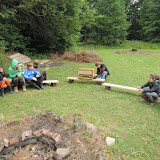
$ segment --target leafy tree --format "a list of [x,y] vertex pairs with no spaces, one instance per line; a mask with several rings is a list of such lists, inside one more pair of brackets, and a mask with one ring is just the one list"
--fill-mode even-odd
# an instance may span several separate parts
[[[16,50],[22,49],[26,47],[29,48],[33,52],[57,52],[61,53],[67,48],[73,45],[78,40],[80,36],[81,22],[79,18],[80,13],[82,12],[82,8],[85,4],[84,0],[42,0],[0,0],[0,6],[3,10],[5,7],[3,15],[1,15],[1,32],[0,30],[2,36],[7,42],[11,42],[13,47],[7,46],[9,49]],[[27,46],[23,46],[24,43]],[[9,28],[7,29],[4,28]]]
[[82,11],[83,9],[83,11],[80,16],[82,23],[82,27],[81,32],[82,36],[81,37],[81,41],[85,41],[83,42],[88,43],[89,41],[87,40],[90,40],[94,38],[96,33],[95,32],[96,20],[95,22],[96,18],[96,11],[93,7],[92,9],[92,3],[90,2],[86,2],[86,5],[84,5]]
[[143,34],[143,40],[147,41],[156,42],[160,42],[160,1],[158,0],[144,0],[142,4],[142,7],[140,11],[140,15],[141,17],[140,22],[142,29],[141,34]]
[[126,39],[127,32],[126,31],[129,25],[126,20],[125,5],[122,0],[113,0],[115,1],[109,0],[95,0],[93,1],[89,1],[92,3],[92,7],[96,9],[96,18],[95,31],[96,33],[94,39],[95,39],[97,43],[99,43],[103,45],[109,45],[118,44],[122,42],[122,41]]
[[0,18],[0,30],[1,40],[2,38],[4,42],[5,40],[6,46],[9,50],[16,50],[25,49],[25,48],[27,44],[26,38],[21,34],[21,31],[19,27],[19,22],[16,17],[16,14],[13,7],[10,5],[9,1],[6,0],[6,1],[1,0],[0,3],[0,11],[1,9]]
[[127,39],[132,40],[132,39],[136,40],[140,40],[142,39],[141,34],[141,28],[142,30],[140,23],[139,24],[140,18],[140,11],[142,3],[143,0],[141,0],[137,1],[138,2],[128,4],[126,9],[127,15],[127,19],[130,23],[130,26],[128,30],[127,29],[128,34]]

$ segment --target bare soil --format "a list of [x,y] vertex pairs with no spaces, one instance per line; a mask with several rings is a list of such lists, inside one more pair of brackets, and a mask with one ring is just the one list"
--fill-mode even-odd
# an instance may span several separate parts
[[[72,124],[75,120],[69,120],[65,118],[64,117],[62,121],[55,118],[56,116],[53,112],[49,112],[41,115],[28,116],[21,118],[19,121],[15,120],[0,123],[0,142],[2,142],[6,138],[8,139],[21,137],[22,133],[28,130],[30,130],[35,131],[43,128],[48,129],[52,132],[60,134],[62,138],[62,143],[58,144],[57,148],[70,148],[71,152],[69,156],[64,159],[69,160],[97,160],[100,154],[99,154],[102,149],[104,145],[104,141],[101,137],[96,134],[91,134],[85,135],[85,128],[83,124],[82,127],[74,127],[76,126]],[[39,142],[36,144],[32,144],[20,148],[20,147],[6,155],[0,155],[0,159],[9,160],[29,160],[27,159],[36,160],[48,160],[55,159],[57,158],[53,158],[54,153],[55,153],[52,148],[51,148],[45,144]]]
[[131,50],[129,51],[115,51],[116,54],[137,54],[140,55],[138,54],[145,55],[149,55],[154,53],[148,51],[144,51],[132,50]]

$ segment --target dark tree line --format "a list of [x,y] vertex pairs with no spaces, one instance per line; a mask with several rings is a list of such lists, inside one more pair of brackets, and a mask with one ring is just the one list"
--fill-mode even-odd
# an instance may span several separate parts
[[4,47],[8,51],[17,51],[22,52],[29,51],[33,53],[45,52],[62,53],[68,48],[74,45],[78,41],[84,41],[85,43],[94,42],[97,44],[106,45],[114,45],[122,43],[125,39],[135,39],[154,42],[160,42],[160,0],[140,0],[136,3],[132,4],[130,0],[59,0],[0,0],[0,45]]

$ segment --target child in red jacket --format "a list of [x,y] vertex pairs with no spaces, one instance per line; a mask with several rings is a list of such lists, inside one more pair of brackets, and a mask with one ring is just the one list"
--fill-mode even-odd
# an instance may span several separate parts
[[5,84],[6,84],[11,94],[13,94],[14,93],[11,88],[10,81],[6,79],[6,75],[3,70],[3,68],[4,67],[0,66],[0,81],[1,95],[3,97],[5,97],[4,90]]

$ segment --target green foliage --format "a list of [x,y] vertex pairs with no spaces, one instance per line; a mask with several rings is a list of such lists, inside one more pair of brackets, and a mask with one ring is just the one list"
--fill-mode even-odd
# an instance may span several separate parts
[[6,42],[2,39],[4,38],[0,37],[0,53],[5,53],[6,49],[7,49],[6,44]]
[[117,47],[122,48],[134,49],[132,48],[139,49],[160,49],[160,43],[153,43],[149,42],[151,43],[147,42],[149,43],[141,41],[137,41],[133,40],[134,41],[126,41],[122,44]]
[[84,6],[83,7],[83,11],[80,16],[82,22],[82,26],[81,33],[82,34],[81,41],[82,41],[88,44],[90,40],[91,41],[96,35],[95,29],[96,23],[96,9],[91,7],[93,6],[89,2]]
[[0,65],[2,65],[5,72],[7,73],[8,72],[8,68],[10,65],[10,61],[8,57],[6,56],[5,52],[7,48],[6,47],[6,42],[2,39],[4,38],[0,37]]
[[6,54],[0,53],[0,65],[2,65],[5,72],[6,73],[8,73],[8,69],[11,64],[11,63],[10,59],[5,55]]
[[[20,22],[16,14],[16,10],[9,2],[11,1],[4,1],[2,0],[0,3],[0,9],[2,12],[0,14],[0,31],[1,35],[4,39],[6,43],[7,50],[10,51],[17,50],[22,51],[26,50],[27,40],[27,38],[22,35],[20,25],[21,27],[21,19]],[[14,1],[13,4],[14,6]],[[12,0],[11,2],[12,3]]]
[[142,3],[143,0],[140,0],[134,3],[129,3],[126,8],[127,16],[127,20],[129,21],[130,25],[130,26],[127,31],[128,33],[127,39],[132,40],[140,40],[142,39],[141,32],[141,26],[139,22],[140,18],[140,10]]
[[73,50],[76,45],[76,42],[81,41],[81,42],[104,45],[110,45],[114,46],[120,44],[125,41],[128,33],[128,39],[141,40],[155,42],[160,42],[160,36],[159,27],[160,25],[159,14],[160,6],[159,1],[155,0],[140,0],[132,5],[131,0],[59,0],[0,0],[0,35],[5,42],[5,51],[17,51],[23,53],[29,53],[34,55],[38,53],[42,54],[53,53],[58,53],[60,54],[67,50]]
[[89,132],[85,131],[82,133],[87,137],[91,137],[93,134],[93,132]]
[[95,37],[94,37],[97,43],[104,45],[112,45],[119,44],[125,40],[126,38],[127,33],[126,31],[129,25],[126,20],[125,5],[122,1],[118,0],[113,1],[111,0],[105,0],[107,1],[101,0],[97,0],[93,5],[97,12],[96,16],[95,33],[96,31]]
[[4,11],[0,15],[0,28],[2,36],[8,44],[7,46],[9,50],[14,50],[23,51],[27,50],[34,52],[50,52],[54,53],[58,52],[61,53],[67,48],[75,44],[77,40],[78,40],[80,36],[81,22],[79,18],[79,14],[81,13],[83,5],[85,4],[84,0],[72,0],[68,1],[62,0],[57,1],[55,0],[44,0],[46,1],[38,0],[18,0],[14,1],[10,0],[2,0],[0,4],[0,9]]
[[83,2],[82,0],[80,1],[76,0],[66,1],[62,0],[58,1],[53,1],[48,0],[44,1],[38,1],[36,5],[31,8],[27,8],[27,12],[29,27],[31,28],[26,29],[27,34],[29,34],[32,39],[30,47],[35,48],[40,52],[46,51],[55,53],[57,52],[61,53],[67,48],[73,45],[78,40],[80,33],[81,24],[79,18],[79,16]]
[[160,34],[159,30],[160,26],[160,4],[158,0],[143,0],[142,7],[140,11],[141,11],[140,15],[141,15],[140,23],[142,27],[142,33],[141,33],[143,36],[143,40],[147,41],[156,42],[160,42]]

